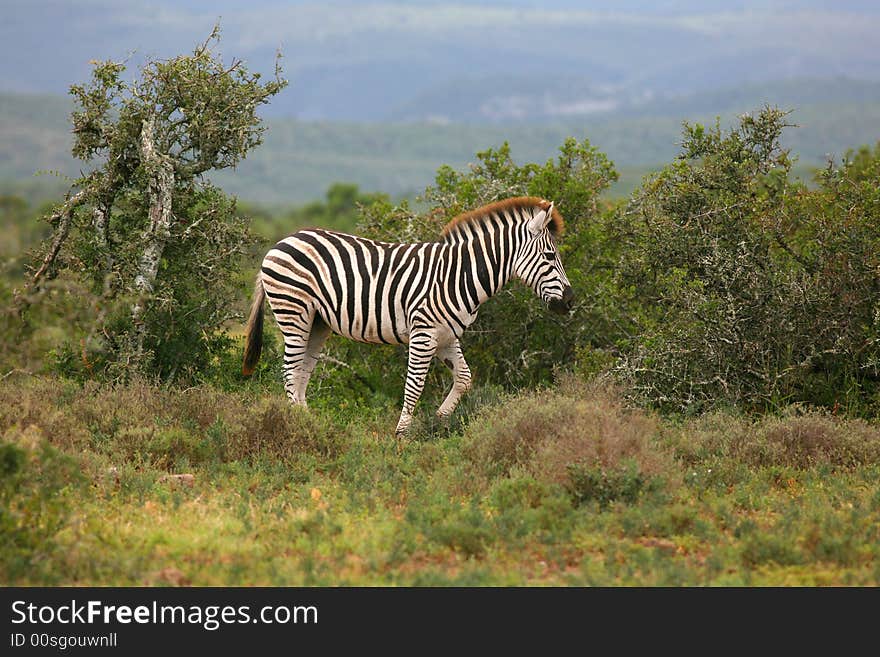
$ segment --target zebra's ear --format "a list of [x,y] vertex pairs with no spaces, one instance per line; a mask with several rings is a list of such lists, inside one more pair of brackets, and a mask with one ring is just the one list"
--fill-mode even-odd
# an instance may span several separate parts
[[528,228],[531,233],[537,234],[546,228],[552,218],[553,208],[552,202],[547,210],[542,210],[535,215],[528,223]]

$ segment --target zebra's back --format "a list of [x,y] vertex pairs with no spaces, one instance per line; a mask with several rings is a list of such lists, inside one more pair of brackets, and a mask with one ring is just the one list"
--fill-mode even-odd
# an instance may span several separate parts
[[263,281],[270,304],[284,329],[282,316],[289,315],[290,322],[303,321],[315,311],[335,333],[364,342],[399,344],[408,342],[412,316],[424,298],[432,282],[440,243],[391,244],[327,230],[305,229],[278,242],[266,255],[262,263]]

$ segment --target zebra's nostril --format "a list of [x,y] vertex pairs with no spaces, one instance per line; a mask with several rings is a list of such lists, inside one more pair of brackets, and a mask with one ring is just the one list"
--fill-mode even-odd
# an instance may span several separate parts
[[572,303],[574,298],[574,294],[573,290],[571,286],[567,286],[563,291],[562,297],[562,301],[570,306]]

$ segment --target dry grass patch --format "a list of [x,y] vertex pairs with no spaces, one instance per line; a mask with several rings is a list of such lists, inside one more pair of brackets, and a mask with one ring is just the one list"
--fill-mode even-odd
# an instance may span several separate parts
[[605,502],[615,499],[633,500],[647,486],[677,482],[677,465],[656,445],[657,420],[643,411],[626,407],[614,389],[568,379],[553,390],[519,394],[483,411],[469,426],[465,434],[464,454],[471,464],[475,484],[484,486],[492,479],[509,476],[515,471],[523,471],[539,481],[562,485],[580,500],[593,499]]
[[781,416],[765,416],[756,420],[724,413],[714,413],[665,430],[665,436],[677,455],[688,463],[696,463],[707,458],[720,457],[754,467],[779,466],[804,469],[823,464],[846,468],[880,463],[880,427],[860,419],[839,418],[820,411],[793,411]]
[[254,458],[268,458],[288,462],[303,454],[330,457],[339,453],[346,441],[333,424],[314,411],[292,407],[282,398],[250,398],[243,394],[229,393],[206,387],[179,390],[159,387],[145,382],[133,382],[123,386],[87,383],[83,386],[43,377],[20,377],[0,383],[0,435],[13,428],[38,430],[55,446],[70,450],[90,449],[106,454],[115,460],[147,462],[158,468],[171,469],[182,461],[193,464],[214,460],[226,461]]
[[797,468],[808,468],[816,464],[827,463],[835,466],[848,467],[880,463],[880,427],[858,419],[838,419],[821,412],[811,412],[805,415],[778,418],[772,417],[764,418],[756,426],[753,436],[741,436],[733,451],[744,460],[757,465],[784,465]]
[[283,398],[264,398],[248,406],[242,413],[238,420],[230,419],[227,443],[228,454],[233,459],[256,457],[268,457],[290,462],[303,452],[325,457],[338,456],[345,447],[346,437],[334,426],[314,411],[292,406]]

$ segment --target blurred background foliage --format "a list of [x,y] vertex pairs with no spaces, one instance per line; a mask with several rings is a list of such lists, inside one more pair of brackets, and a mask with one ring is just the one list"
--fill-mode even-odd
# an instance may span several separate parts
[[[510,390],[550,384],[559,370],[572,370],[585,378],[609,372],[626,384],[633,398],[668,411],[693,413],[722,405],[762,411],[796,402],[859,415],[874,415],[878,398],[878,220],[880,204],[880,145],[866,145],[835,158],[807,184],[792,174],[792,156],[781,145],[788,121],[786,112],[765,106],[728,129],[719,125],[685,124],[680,155],[644,182],[628,199],[610,197],[606,190],[618,178],[613,163],[587,140],[566,139],[553,160],[518,165],[507,142],[476,154],[475,163],[463,169],[440,166],[433,184],[414,200],[362,192],[355,184],[335,183],[321,201],[279,212],[239,203],[227,209],[247,225],[256,238],[236,272],[234,315],[243,316],[252,279],[263,253],[276,240],[304,226],[321,226],[390,241],[435,240],[447,221],[460,212],[508,196],[526,194],[553,198],[567,222],[560,244],[565,267],[579,298],[571,315],[561,318],[547,313],[531,292],[514,282],[482,308],[478,320],[464,336],[463,346],[479,387]],[[94,295],[74,276],[60,276],[49,285],[24,340],[3,340],[3,369],[53,369],[82,377],[99,376],[89,370],[82,343],[95,314]],[[405,369],[405,347],[372,346],[334,337],[310,387],[312,397],[394,405],[400,396]],[[46,209],[8,194],[0,202],[7,230],[0,244],[4,260],[3,295],[6,306],[23,281],[24,253],[48,235],[48,227],[35,219]],[[245,386],[238,373],[240,322],[232,318],[213,334],[217,347],[187,373],[175,372],[182,381],[212,381],[224,386]],[[204,331],[202,320],[181,310],[162,319],[174,327],[161,346],[168,362],[158,363],[151,375],[166,380],[187,333]],[[171,253],[163,275],[196,303],[210,285],[176,266],[198,252]],[[267,350],[253,385],[279,386],[280,358],[277,330],[270,321],[266,328]],[[443,368],[433,368],[426,391],[426,407],[441,397],[449,383]],[[14,336],[15,316],[6,313],[4,332]]]

